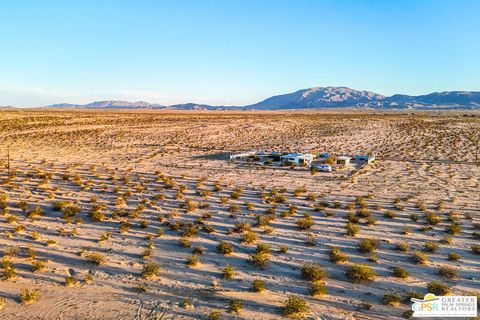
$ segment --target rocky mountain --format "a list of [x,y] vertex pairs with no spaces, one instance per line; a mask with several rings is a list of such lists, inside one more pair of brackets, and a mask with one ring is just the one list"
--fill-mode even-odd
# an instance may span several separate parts
[[312,87],[314,88],[304,89],[291,93],[282,95],[274,96],[258,103],[252,105],[246,106],[247,108],[258,109],[292,109],[329,108],[352,107],[364,107],[369,105],[370,103],[385,99],[384,96],[372,92],[355,90],[345,87]]
[[116,100],[109,100],[107,101],[99,101],[86,104],[71,104],[65,103],[46,106],[48,108],[74,108],[97,109],[111,109],[115,108],[124,109],[164,109],[168,107],[158,104],[153,104],[146,102],[142,101],[132,102]]
[[136,102],[120,101],[100,101],[87,104],[58,104],[47,106],[49,108],[71,108],[104,109],[120,108],[127,109],[162,109],[185,110],[268,110],[346,108],[377,109],[416,109],[420,110],[457,109],[480,109],[480,92],[464,91],[437,92],[424,95],[415,96],[396,94],[388,97],[369,91],[360,91],[345,87],[313,87],[286,94],[274,96],[255,104],[244,106],[213,106],[205,104],[186,103],[167,106],[140,101]]

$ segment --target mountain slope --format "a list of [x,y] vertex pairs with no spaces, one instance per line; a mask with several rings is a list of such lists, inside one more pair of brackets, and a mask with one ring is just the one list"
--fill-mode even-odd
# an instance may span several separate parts
[[386,98],[383,96],[372,92],[355,90],[345,87],[314,87],[312,88],[300,90],[293,93],[275,96],[255,104],[247,106],[247,108],[258,109],[284,109],[327,108],[349,107],[360,106],[365,106],[372,102],[373,102]]
[[462,91],[438,92],[416,96],[397,94],[388,97],[369,91],[360,91],[345,87],[313,87],[286,94],[274,96],[257,103],[245,106],[213,106],[205,104],[187,103],[167,106],[140,101],[136,102],[120,101],[115,100],[94,102],[82,105],[78,104],[58,104],[47,106],[47,108],[75,108],[98,109],[120,108],[129,109],[162,109],[185,110],[266,110],[299,109],[351,108],[380,109],[418,109],[422,110],[435,109],[480,109],[480,92]]

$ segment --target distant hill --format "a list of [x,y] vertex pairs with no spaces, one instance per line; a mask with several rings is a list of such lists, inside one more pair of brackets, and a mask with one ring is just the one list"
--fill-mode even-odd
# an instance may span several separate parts
[[416,96],[396,94],[388,97],[369,91],[360,91],[345,87],[315,87],[304,89],[291,93],[274,96],[254,104],[243,106],[215,106],[204,104],[187,103],[167,106],[140,101],[136,102],[120,101],[100,101],[87,104],[57,104],[46,106],[46,108],[75,108],[98,109],[111,109],[115,108],[128,109],[162,109],[185,110],[270,110],[303,109],[357,108],[366,109],[401,109],[424,110],[457,109],[480,109],[480,92],[462,91],[438,92]]

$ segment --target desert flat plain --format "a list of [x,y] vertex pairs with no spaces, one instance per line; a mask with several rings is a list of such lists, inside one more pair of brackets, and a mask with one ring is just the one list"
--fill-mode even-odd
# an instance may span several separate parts
[[[288,316],[315,319],[401,319],[409,316],[410,297],[422,298],[425,293],[480,294],[480,167],[475,164],[476,143],[480,132],[480,113],[471,112],[280,112],[206,112],[54,110],[7,110],[0,112],[1,149],[0,214],[1,275],[0,286],[0,319],[277,319]],[[340,154],[374,154],[377,160],[357,171],[346,168],[314,174],[302,167],[280,167],[227,159],[230,153],[251,150],[269,150]],[[10,174],[7,169],[7,148],[10,156]]]

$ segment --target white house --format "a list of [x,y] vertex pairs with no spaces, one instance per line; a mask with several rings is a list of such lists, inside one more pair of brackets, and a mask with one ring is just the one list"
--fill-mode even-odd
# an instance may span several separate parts
[[336,163],[340,165],[347,165],[351,162],[350,161],[351,158],[347,156],[338,156],[336,159]]
[[299,165],[312,163],[314,156],[315,155],[311,154],[291,153],[290,154],[284,155],[280,157],[280,161],[283,162],[290,162]]

